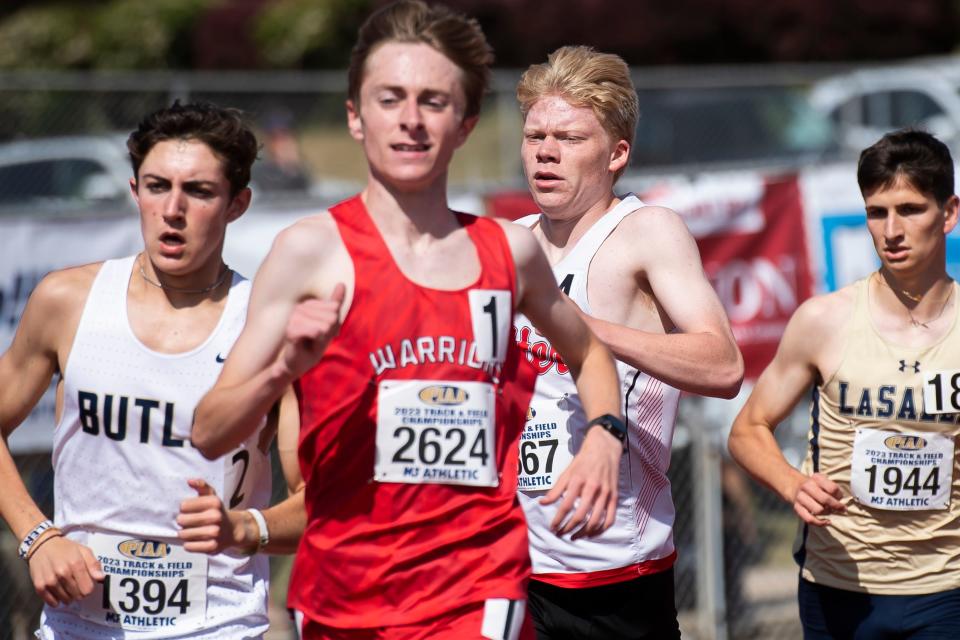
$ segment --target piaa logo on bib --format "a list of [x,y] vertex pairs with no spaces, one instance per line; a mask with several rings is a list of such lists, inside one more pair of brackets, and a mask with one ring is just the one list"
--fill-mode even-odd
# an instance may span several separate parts
[[169,553],[170,549],[168,544],[160,541],[146,540],[130,539],[119,543],[117,546],[119,552],[130,559],[155,560],[166,557]]
[[893,435],[884,439],[884,444],[888,449],[897,450],[904,450],[913,451],[922,449],[926,447],[927,443],[925,439],[919,436],[905,435]]
[[467,401],[469,397],[465,389],[449,385],[433,385],[424,388],[419,392],[418,396],[421,401],[427,404],[434,405],[456,405],[461,404]]

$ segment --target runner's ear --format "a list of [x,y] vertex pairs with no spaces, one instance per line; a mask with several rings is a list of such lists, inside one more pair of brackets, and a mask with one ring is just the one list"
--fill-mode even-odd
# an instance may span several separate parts
[[358,141],[362,141],[364,137],[363,132],[363,125],[360,113],[359,104],[355,104],[353,100],[347,100],[345,104],[347,112],[348,127],[351,137]]
[[944,206],[945,219],[944,222],[944,234],[948,234],[956,227],[958,220],[958,209],[960,209],[960,197],[954,194],[955,195],[950,196]]
[[232,222],[239,218],[247,209],[251,201],[252,192],[249,187],[243,189],[233,197],[227,211],[227,223]]
[[626,165],[629,158],[630,144],[625,140],[621,139],[615,145],[611,152],[608,169],[611,174],[615,174],[619,171]]
[[459,136],[457,142],[457,146],[458,148],[465,143],[467,139],[479,120],[479,116],[473,116],[464,118],[460,125]]

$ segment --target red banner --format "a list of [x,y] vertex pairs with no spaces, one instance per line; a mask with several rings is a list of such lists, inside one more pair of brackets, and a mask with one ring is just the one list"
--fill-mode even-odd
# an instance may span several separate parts
[[773,357],[788,320],[801,302],[812,295],[812,277],[806,242],[801,194],[796,176],[765,180],[755,201],[715,201],[715,206],[727,206],[734,215],[743,215],[744,210],[757,212],[760,226],[754,225],[722,227],[697,238],[704,267],[727,312],[733,331],[744,357],[746,378],[755,380]]

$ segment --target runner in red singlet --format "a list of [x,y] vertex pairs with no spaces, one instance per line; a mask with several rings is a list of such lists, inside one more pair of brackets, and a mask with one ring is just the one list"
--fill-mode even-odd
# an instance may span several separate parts
[[[621,445],[618,384],[612,358],[557,289],[548,264],[530,231],[508,223],[451,213],[446,202],[447,169],[453,154],[476,124],[492,55],[478,24],[439,6],[404,0],[378,11],[362,26],[349,71],[348,123],[351,135],[361,144],[369,164],[368,183],[362,194],[281,233],[256,278],[247,325],[229,357],[220,380],[197,408],[193,441],[206,455],[218,455],[249,432],[286,386],[296,380],[301,410],[300,462],[306,484],[308,521],[291,578],[290,605],[304,615],[304,638],[516,638],[520,632],[530,568],[523,515],[515,495],[517,443],[532,392],[533,373],[512,340],[513,314],[524,313],[551,342],[575,374],[588,416],[602,418],[545,501],[560,503],[553,527],[558,535],[597,535],[613,522]],[[268,524],[272,537],[295,533]]]

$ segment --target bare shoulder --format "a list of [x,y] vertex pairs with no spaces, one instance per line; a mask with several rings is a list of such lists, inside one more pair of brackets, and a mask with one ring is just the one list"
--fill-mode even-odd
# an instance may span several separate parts
[[809,335],[821,335],[825,338],[836,333],[836,328],[846,323],[853,311],[856,300],[856,288],[851,285],[837,291],[812,297],[803,302],[794,313],[790,321],[789,329]]
[[671,209],[659,206],[643,205],[626,215],[620,222],[604,243],[604,254],[608,257],[615,256],[621,267],[641,273],[657,270],[671,270],[675,267],[685,265],[699,267],[699,251],[693,237],[680,214]]
[[816,370],[820,379],[825,379],[835,370],[841,353],[845,332],[837,330],[845,326],[852,314],[856,294],[855,289],[848,287],[838,291],[813,297],[803,302],[794,313],[788,323],[778,349],[777,360],[786,363],[801,363]]
[[279,233],[274,241],[270,251],[261,266],[254,283],[254,290],[270,290],[289,299],[300,299],[304,296],[327,296],[339,281],[347,285],[348,293],[352,290],[353,265],[349,254],[341,238],[337,224],[329,212],[325,211],[299,220]]
[[624,221],[628,224],[649,224],[668,225],[686,230],[686,226],[681,215],[672,209],[663,206],[655,205],[641,205],[625,216]]
[[676,288],[678,281],[703,280],[703,271],[697,244],[681,216],[671,209],[659,206],[641,205],[626,215],[604,241],[591,266],[591,272],[602,279],[632,276],[639,282],[647,281],[653,287],[658,297],[668,293],[664,286],[668,284],[672,288]]
[[49,314],[55,314],[59,316],[79,311],[83,307],[93,283],[103,263],[98,262],[84,265],[57,270],[49,273],[40,281],[31,295],[30,303],[34,308],[45,316]]
[[541,250],[531,230],[524,226],[502,218],[492,218],[499,224],[503,230],[515,261],[519,264],[523,264],[529,261],[534,256],[539,254]]
[[329,212],[325,211],[320,213],[303,218],[281,231],[274,240],[272,252],[282,256],[286,259],[300,263],[306,261],[311,264],[322,259],[329,250],[342,245],[336,223]]
[[64,354],[73,338],[94,280],[103,263],[103,262],[62,269],[47,274],[38,284],[31,294],[20,322],[18,337],[22,334],[24,339],[23,343],[33,350]]
[[665,254],[678,245],[694,246],[695,242],[681,215],[671,209],[660,206],[644,205],[627,214],[610,237],[618,242],[643,247],[646,253]]

